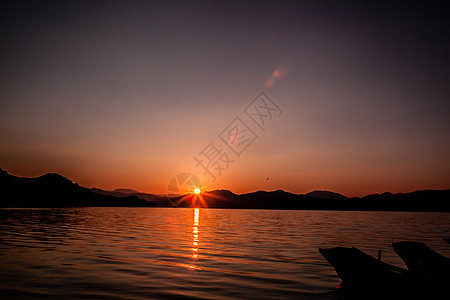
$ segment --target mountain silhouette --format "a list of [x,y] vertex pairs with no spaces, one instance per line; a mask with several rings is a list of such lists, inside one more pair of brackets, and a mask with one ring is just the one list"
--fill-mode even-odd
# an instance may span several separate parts
[[319,199],[325,199],[344,200],[348,200],[349,198],[345,196],[338,193],[327,191],[323,191],[315,190],[315,191],[305,194],[305,196],[314,198]]
[[147,193],[142,193],[132,189],[116,189],[112,191],[103,190],[98,188],[93,187],[95,188],[90,189],[95,193],[106,195],[110,195],[116,197],[125,197],[134,196],[138,198],[143,199],[147,201],[155,203],[158,207],[169,207],[173,206],[170,200],[165,196],[156,195]]
[[67,178],[55,173],[50,173],[34,178],[17,177],[9,174],[0,168],[0,192],[2,195],[0,202],[0,207],[76,207],[95,206],[128,207],[149,207],[156,206],[155,202],[150,202],[139,198],[135,196],[119,197],[108,195],[97,194],[86,188],[78,185]]
[[[409,193],[401,193],[395,194],[389,193],[369,195],[361,198],[356,197],[350,198],[344,196],[337,193],[325,191],[315,191],[304,195],[300,194],[295,194],[281,190],[271,191],[259,191],[238,195],[226,190],[217,190],[209,192],[204,192],[202,196],[204,201],[197,201],[196,205],[201,207],[218,208],[273,209],[316,210],[334,210],[357,211],[423,211],[450,212],[450,190],[426,190]],[[185,201],[181,201],[182,196],[172,198],[174,203],[179,202],[179,206],[184,207],[191,207],[193,196],[185,196]]]
[[[201,193],[204,201],[197,201],[194,205],[202,207],[217,208],[258,209],[330,210],[366,211],[423,211],[450,212],[450,189],[444,190],[424,190],[407,193],[391,193],[373,194],[362,197],[349,198],[341,194],[329,191],[315,191],[302,195],[279,190],[273,191],[258,191],[239,195],[224,189]],[[97,188],[87,189],[56,173],[50,173],[34,178],[28,178],[13,176],[0,168],[0,192],[2,196],[0,203],[0,207],[67,207],[90,206],[106,206],[143,207],[150,206],[173,207],[176,202],[178,207],[189,207],[193,206],[194,195],[175,196],[171,197],[145,193],[130,189],[117,189],[113,191],[107,191]]]
[[135,193],[139,193],[138,191],[131,189],[123,188],[120,188],[113,190],[113,192],[117,192],[129,194]]

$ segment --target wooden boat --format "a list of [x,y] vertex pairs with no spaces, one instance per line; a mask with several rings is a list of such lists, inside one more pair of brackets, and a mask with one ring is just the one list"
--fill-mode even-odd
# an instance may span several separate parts
[[336,287],[336,291],[347,293],[349,289],[351,292],[364,292],[364,299],[368,298],[368,295],[379,297],[381,295],[386,295],[395,297],[408,295],[413,296],[418,294],[422,295],[432,293],[436,290],[433,281],[428,279],[417,273],[387,263],[373,257],[354,247],[349,248],[343,247],[334,247],[336,248],[324,249],[319,248],[319,251],[328,262],[335,268],[336,272],[343,282]]
[[425,244],[419,242],[405,241],[403,242],[396,242],[392,244],[394,250],[405,263],[408,269],[416,273],[419,273],[425,276],[430,277],[436,281],[444,281],[450,284],[450,259],[436,252]]

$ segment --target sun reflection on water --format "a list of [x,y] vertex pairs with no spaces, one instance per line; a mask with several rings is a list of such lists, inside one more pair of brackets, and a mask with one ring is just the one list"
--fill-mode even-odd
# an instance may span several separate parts
[[192,247],[191,249],[192,253],[192,257],[193,262],[190,266],[189,264],[189,269],[196,269],[195,261],[198,259],[199,233],[199,216],[200,212],[199,208],[194,208],[193,222],[192,229]]

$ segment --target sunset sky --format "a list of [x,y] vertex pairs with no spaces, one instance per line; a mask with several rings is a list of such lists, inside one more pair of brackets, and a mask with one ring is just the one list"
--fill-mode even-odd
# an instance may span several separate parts
[[[436,4],[382,1],[369,5],[351,1],[226,1],[218,3],[214,1],[36,1],[30,2],[12,1],[1,9],[0,168],[18,176],[35,176],[50,172],[57,172],[84,186],[106,189],[131,188],[144,192],[164,194],[171,178],[181,172],[190,172],[202,179],[205,189],[228,189],[236,193],[280,189],[296,193],[306,193],[316,189],[331,190],[351,197],[380,192],[405,192],[422,189],[450,189],[450,43],[449,10]],[[196,162],[211,142],[232,161],[213,181]],[[236,117],[255,138],[238,156],[220,137],[228,133]],[[244,111],[263,90],[278,110],[260,127]]]

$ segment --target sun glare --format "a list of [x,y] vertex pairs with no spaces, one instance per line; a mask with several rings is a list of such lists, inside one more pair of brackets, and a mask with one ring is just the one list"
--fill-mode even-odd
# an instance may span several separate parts
[[200,194],[201,190],[199,188],[195,188],[194,191],[195,194]]

